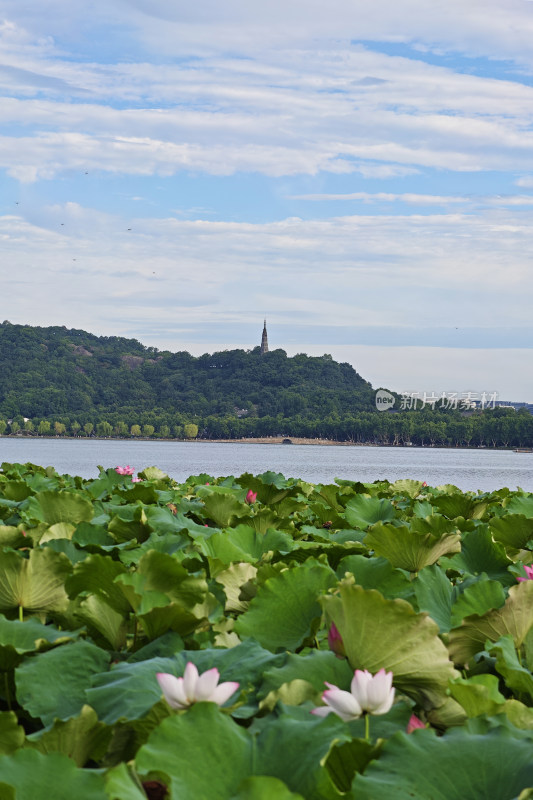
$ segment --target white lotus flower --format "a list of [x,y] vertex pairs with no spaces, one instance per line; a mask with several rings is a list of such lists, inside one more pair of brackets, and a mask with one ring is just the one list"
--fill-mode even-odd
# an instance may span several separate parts
[[323,693],[322,698],[327,705],[313,709],[312,713],[318,716],[325,716],[333,712],[345,721],[350,721],[358,718],[366,713],[377,715],[385,714],[389,711],[393,703],[395,691],[392,686],[393,672],[387,673],[382,669],[374,675],[366,670],[356,670],[351,683],[350,692],[342,690],[332,684],[326,683],[328,689]]
[[230,682],[218,683],[220,675],[218,669],[213,668],[199,675],[197,668],[192,662],[187,662],[183,677],[177,678],[173,675],[166,673],[157,673],[156,677],[168,704],[173,708],[182,710],[197,702],[213,702],[220,706],[224,704],[235,692],[240,684],[236,682]]

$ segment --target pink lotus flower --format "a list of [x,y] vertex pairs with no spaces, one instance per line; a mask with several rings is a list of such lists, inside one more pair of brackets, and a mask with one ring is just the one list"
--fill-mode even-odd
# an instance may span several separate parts
[[128,465],[124,467],[116,466],[115,469],[116,472],[121,475],[133,475],[135,470],[130,466]]
[[527,577],[518,576],[516,581],[520,581],[520,582],[529,580],[533,580],[533,566],[525,566],[525,564],[523,568],[526,573]]
[[245,499],[246,503],[251,504],[255,503],[257,499],[257,492],[254,492],[250,489],[247,494]]
[[197,668],[192,662],[187,662],[183,677],[177,678],[173,675],[166,673],[157,673],[156,677],[161,688],[166,701],[172,708],[181,710],[189,707],[197,702],[213,702],[220,706],[224,704],[235,692],[240,687],[238,682],[226,682],[219,684],[219,669],[213,668],[199,675]]
[[331,651],[335,653],[337,657],[341,658],[346,656],[345,650],[342,637],[337,628],[335,624],[336,623],[332,623],[329,630],[328,635],[328,644]]
[[424,481],[422,484],[422,487],[426,487],[428,486],[427,482]]
[[133,483],[142,482],[142,479],[139,477],[132,477],[132,481]]
[[327,705],[313,709],[311,713],[323,717],[331,713],[335,713],[345,721],[355,720],[366,713],[380,715],[387,713],[393,704],[395,690],[392,686],[393,674],[382,669],[374,675],[366,670],[356,670],[351,683],[350,692],[342,690],[335,686],[326,682],[328,690],[323,693],[322,699]]
[[421,728],[426,728],[426,724],[421,720],[414,714],[412,714],[407,725],[406,731],[409,735],[415,730]]

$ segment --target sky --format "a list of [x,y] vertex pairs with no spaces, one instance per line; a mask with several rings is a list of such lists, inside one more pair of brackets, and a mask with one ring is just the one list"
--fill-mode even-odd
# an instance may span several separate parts
[[133,337],[150,347],[195,353],[258,346],[266,316],[270,347],[345,360],[374,385],[402,392],[497,392],[500,399],[533,402],[533,2],[529,0],[329,0],[271,0],[261,5],[244,0],[200,0],[195,4],[165,0],[46,0],[0,0],[0,319],[32,325],[63,325],[102,335]]

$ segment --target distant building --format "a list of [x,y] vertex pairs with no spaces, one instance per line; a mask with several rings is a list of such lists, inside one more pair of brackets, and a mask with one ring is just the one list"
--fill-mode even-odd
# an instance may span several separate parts
[[267,353],[269,349],[268,344],[268,339],[266,325],[266,318],[264,321],[264,328],[263,328],[261,344],[260,351],[261,354]]

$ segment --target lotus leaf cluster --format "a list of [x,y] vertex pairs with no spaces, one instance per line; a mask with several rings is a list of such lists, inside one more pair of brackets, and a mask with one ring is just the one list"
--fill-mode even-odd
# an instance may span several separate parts
[[91,481],[38,466],[3,463],[0,478],[0,798],[118,800],[193,798],[197,800],[393,800],[525,799],[533,794],[533,495],[524,491],[462,492],[452,485],[433,487],[415,480],[365,482],[343,479],[317,485],[271,472],[224,477],[197,474],[179,485],[156,467],[109,467]]

